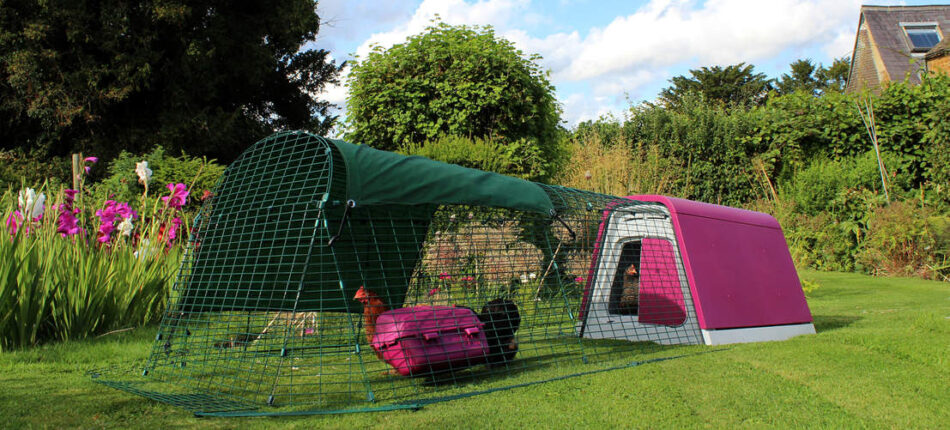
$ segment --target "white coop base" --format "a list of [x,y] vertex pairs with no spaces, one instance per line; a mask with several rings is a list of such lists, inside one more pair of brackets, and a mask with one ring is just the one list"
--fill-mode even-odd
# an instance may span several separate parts
[[812,323],[806,323],[804,324],[797,324],[774,326],[727,329],[711,330],[701,329],[705,345],[721,345],[726,344],[785,340],[796,336],[816,333],[815,329]]

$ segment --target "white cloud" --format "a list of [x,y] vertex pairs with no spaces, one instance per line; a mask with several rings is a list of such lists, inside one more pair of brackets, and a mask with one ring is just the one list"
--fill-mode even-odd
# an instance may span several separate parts
[[463,0],[424,0],[409,20],[390,31],[372,34],[357,50],[357,55],[363,58],[369,53],[374,45],[378,45],[384,49],[405,41],[409,36],[422,33],[437,16],[445,23],[455,25],[491,25],[497,27],[506,27],[511,20],[518,16],[518,12],[526,10],[531,0],[483,0],[470,3]]
[[844,28],[828,43],[821,49],[827,57],[832,59],[846,56],[850,57],[853,52],[857,29],[856,23],[854,25],[848,28]]
[[[698,65],[752,62],[778,54],[787,49],[816,44],[832,39],[845,38],[842,26],[854,22],[861,0],[818,0],[802,1],[784,0],[762,1],[736,0],[710,0],[703,3],[681,0],[653,0],[634,14],[618,17],[604,27],[591,28],[583,39],[574,34],[557,33],[541,39],[520,37],[520,45],[528,51],[538,52],[551,60],[544,63],[552,69],[554,81],[580,81],[618,74],[634,74],[646,70],[658,70],[678,64],[687,63]],[[842,44],[837,42],[832,49],[838,49]]]
[[594,96],[584,93],[573,93],[566,97],[562,102],[564,107],[563,118],[570,126],[575,125],[580,122],[597,119],[602,116],[615,113],[616,109],[609,96]]

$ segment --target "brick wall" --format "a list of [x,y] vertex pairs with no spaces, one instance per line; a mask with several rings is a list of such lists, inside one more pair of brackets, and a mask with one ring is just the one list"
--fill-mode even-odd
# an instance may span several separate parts
[[950,75],[950,53],[946,53],[939,57],[928,60],[926,64],[927,66],[927,70],[948,75]]

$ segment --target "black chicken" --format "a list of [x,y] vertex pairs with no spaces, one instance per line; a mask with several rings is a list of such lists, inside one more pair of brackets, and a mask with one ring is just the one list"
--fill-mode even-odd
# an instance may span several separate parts
[[489,348],[488,365],[492,367],[505,364],[514,358],[518,350],[518,345],[514,337],[515,333],[520,326],[520,314],[516,305],[512,300],[498,298],[486,303],[478,317],[483,324]]

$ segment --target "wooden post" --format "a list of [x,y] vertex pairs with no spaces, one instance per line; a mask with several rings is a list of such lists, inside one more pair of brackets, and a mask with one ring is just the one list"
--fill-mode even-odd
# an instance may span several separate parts
[[79,182],[81,165],[81,155],[76,153],[72,154],[72,189],[78,190],[79,186]]

